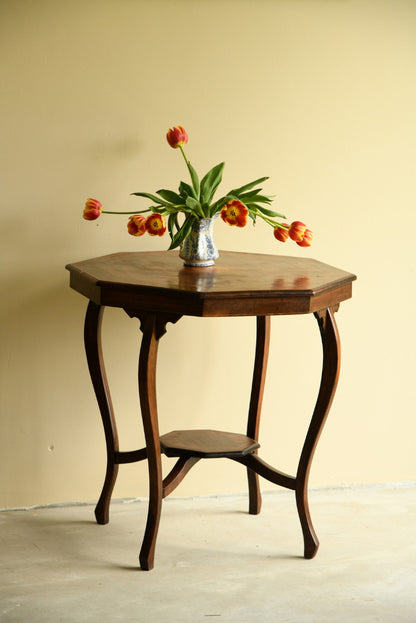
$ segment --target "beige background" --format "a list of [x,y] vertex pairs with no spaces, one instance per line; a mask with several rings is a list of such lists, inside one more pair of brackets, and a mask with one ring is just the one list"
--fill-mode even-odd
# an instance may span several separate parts
[[[316,232],[311,249],[277,243],[264,224],[241,231],[216,223],[218,248],[309,256],[358,274],[352,299],[343,304],[337,316],[344,355],[338,392],[315,458],[310,480],[313,486],[415,481],[415,288],[416,2],[412,0],[11,0],[0,1],[1,125],[1,372],[0,507],[97,499],[104,473],[104,439],[83,353],[82,329],[86,300],[69,288],[64,264],[121,250],[165,249],[169,240],[128,237],[124,217],[107,217],[90,224],[80,217],[88,196],[99,198],[107,209],[134,210],[145,206],[130,192],[176,186],[187,175],[179,153],[169,149],[164,136],[170,125],[183,124],[190,135],[187,154],[200,174],[225,159],[224,190],[268,174],[267,192],[276,195],[276,208],[304,221]],[[182,319],[161,342],[158,379],[161,432],[180,427],[214,427],[244,432],[254,343],[254,321]],[[293,472],[317,387],[320,362],[319,337],[312,316],[273,319],[273,343],[261,430],[262,456],[283,470]],[[104,346],[119,424],[122,450],[133,449],[143,443],[137,404],[136,369],[140,337],[137,323],[116,310],[107,310],[104,325]],[[176,492],[177,496],[245,491],[245,471],[230,461],[201,462]],[[146,464],[122,466],[114,497],[147,496]]]

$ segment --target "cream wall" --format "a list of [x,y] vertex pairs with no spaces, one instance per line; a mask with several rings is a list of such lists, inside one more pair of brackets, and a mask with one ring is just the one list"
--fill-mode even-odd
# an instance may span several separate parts
[[[358,274],[352,300],[343,303],[337,316],[344,355],[338,392],[310,474],[312,486],[415,480],[415,286],[416,2],[412,0],[203,0],[6,0],[0,1],[1,125],[2,129],[1,208],[1,458],[0,507],[97,499],[104,473],[104,438],[84,359],[82,329],[86,300],[69,288],[64,264],[113,252],[166,248],[167,241],[127,236],[124,219],[114,217],[87,224],[80,215],[87,196],[99,197],[107,209],[132,210],[144,206],[130,192],[175,186],[186,173],[178,152],[172,151],[163,138],[169,126],[183,124],[190,135],[187,154],[200,172],[225,159],[224,189],[270,174],[267,191],[277,196],[275,207],[308,223],[316,235],[311,249],[279,245],[265,226],[237,231],[217,222],[216,237],[218,248],[309,256]],[[220,320],[184,319],[161,340],[158,377],[161,432],[180,427],[214,427],[244,432],[254,341],[253,320]],[[273,318],[273,338],[260,439],[264,458],[284,470],[293,472],[318,382],[321,349],[313,317]],[[140,336],[137,323],[116,310],[107,310],[104,325],[104,345],[123,449],[133,449],[143,443],[137,406],[136,367]],[[245,471],[230,461],[201,462],[177,490],[177,496],[245,491]],[[114,497],[147,496],[146,464],[122,466]]]

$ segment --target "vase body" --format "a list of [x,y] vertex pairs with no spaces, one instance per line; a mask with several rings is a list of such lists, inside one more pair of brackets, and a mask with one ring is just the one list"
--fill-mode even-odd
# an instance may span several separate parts
[[190,233],[181,245],[179,255],[184,261],[184,266],[204,267],[213,265],[219,256],[213,237],[213,228],[216,216],[212,218],[205,218],[195,221],[193,225]]

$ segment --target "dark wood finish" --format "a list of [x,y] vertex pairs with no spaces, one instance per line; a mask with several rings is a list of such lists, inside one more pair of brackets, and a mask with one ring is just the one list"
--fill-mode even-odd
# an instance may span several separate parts
[[119,253],[67,265],[71,273],[71,286],[97,304],[135,310],[198,316],[261,316],[283,314],[311,313],[331,306],[351,297],[351,282],[355,279],[354,275],[312,259],[221,251],[220,257],[213,267],[203,268],[183,267],[176,251],[164,252]]
[[173,431],[160,437],[161,448],[163,453],[170,457],[186,457],[215,458],[235,458],[242,457],[253,452],[259,448],[260,444],[253,439],[241,434],[212,430],[182,430],[178,431]]
[[[271,321],[269,316],[257,316],[256,346],[254,367],[247,427],[247,436],[255,439],[259,439],[259,433],[260,419],[266,375],[269,350]],[[260,513],[261,507],[261,494],[258,475],[256,471],[247,466],[247,472],[249,495],[249,514],[256,514]],[[257,450],[253,451],[257,454]]]
[[145,533],[139,558],[142,569],[147,570],[153,569],[156,538],[160,519],[163,494],[163,485],[161,459],[161,452],[159,436],[155,378],[158,344],[158,338],[156,333],[159,320],[155,314],[147,314],[141,326],[143,333],[139,362],[139,389],[141,410],[147,451],[149,482],[149,509]]
[[274,468],[261,459],[257,454],[253,453],[253,454],[238,458],[233,459],[237,461],[247,466],[247,467],[267,480],[273,483],[286,488],[294,490],[296,489],[296,478]]
[[[354,275],[311,259],[228,252],[222,251],[216,265],[211,268],[184,268],[175,252],[120,253],[68,265],[73,288],[90,299],[86,315],[84,333],[88,365],[103,423],[107,450],[107,467],[103,488],[95,512],[98,523],[107,523],[109,519],[109,506],[119,464],[147,460],[149,476],[149,501],[147,522],[139,559],[141,567],[147,570],[153,567],[157,533],[161,514],[162,500],[174,490],[194,465],[202,458],[226,457],[245,465],[248,477],[250,513],[257,514],[262,506],[258,475],[273,483],[295,491],[297,507],[303,534],[305,558],[311,558],[316,554],[319,544],[310,516],[307,486],[313,456],[333,399],[339,374],[340,346],[334,315],[340,303],[351,296]],[[158,345],[168,322],[176,323],[183,315],[206,316],[257,316],[257,330],[256,349],[246,435],[219,431],[175,431],[159,436],[156,394],[156,369]],[[258,456],[260,419],[270,339],[270,316],[274,315],[315,313],[322,341],[323,359],[320,389],[302,450],[296,476],[288,475],[269,465]],[[100,336],[102,312],[105,305],[123,308],[129,316],[139,319],[142,333],[138,376],[141,411],[146,443],[146,448],[125,452],[119,450],[116,424],[103,361]],[[161,452],[178,459],[169,474],[162,479]]]
[[115,459],[119,446],[117,428],[102,355],[101,336],[102,307],[90,301],[86,314],[84,328],[84,341],[88,365],[91,378],[102,419],[105,435],[107,455],[107,466],[104,484],[95,512],[96,519],[99,524],[106,524],[109,520],[109,507],[111,496],[116,480],[118,472],[118,464]]
[[132,451],[127,451],[122,452],[116,451],[114,454],[114,459],[115,463],[120,464],[124,464],[128,463],[137,462],[147,459],[147,448],[141,448],[143,449]]
[[179,458],[175,465],[167,476],[163,481],[163,497],[167,497],[178,486],[185,476],[190,470],[200,459],[200,457],[194,456],[189,457],[185,456]]
[[338,332],[332,310],[328,308],[315,314],[320,329],[323,351],[323,361],[320,387],[315,407],[302,450],[296,477],[296,501],[304,538],[304,558],[314,558],[319,546],[319,541],[314,530],[309,512],[307,484],[313,456],[331,406],[338,380],[340,363],[340,345]]

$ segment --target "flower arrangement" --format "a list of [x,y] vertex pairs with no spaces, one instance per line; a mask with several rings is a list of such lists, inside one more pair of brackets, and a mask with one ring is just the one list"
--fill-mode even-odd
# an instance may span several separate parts
[[[223,221],[231,226],[244,227],[250,217],[255,225],[258,217],[273,228],[274,237],[282,243],[290,238],[303,248],[311,245],[313,235],[303,222],[297,221],[291,223],[279,222],[275,219],[285,219],[284,215],[269,209],[272,198],[261,193],[262,189],[257,186],[269,178],[263,177],[230,191],[220,199],[214,200],[214,196],[221,182],[225,163],[223,162],[215,166],[200,180],[196,171],[185,154],[184,147],[188,141],[188,134],[182,126],[175,126],[166,133],[167,142],[173,149],[180,149],[190,175],[191,184],[181,181],[177,192],[165,189],[158,190],[155,194],[144,192],[136,192],[131,194],[151,200],[152,206],[137,212],[115,212],[102,209],[102,205],[98,200],[90,198],[86,202],[82,218],[95,221],[101,214],[130,214],[127,225],[128,233],[135,236],[141,236],[147,233],[153,236],[163,236],[167,230],[172,241],[168,249],[173,249],[181,245],[189,234],[196,220],[211,218],[220,213]],[[151,212],[147,217],[142,215]]]

